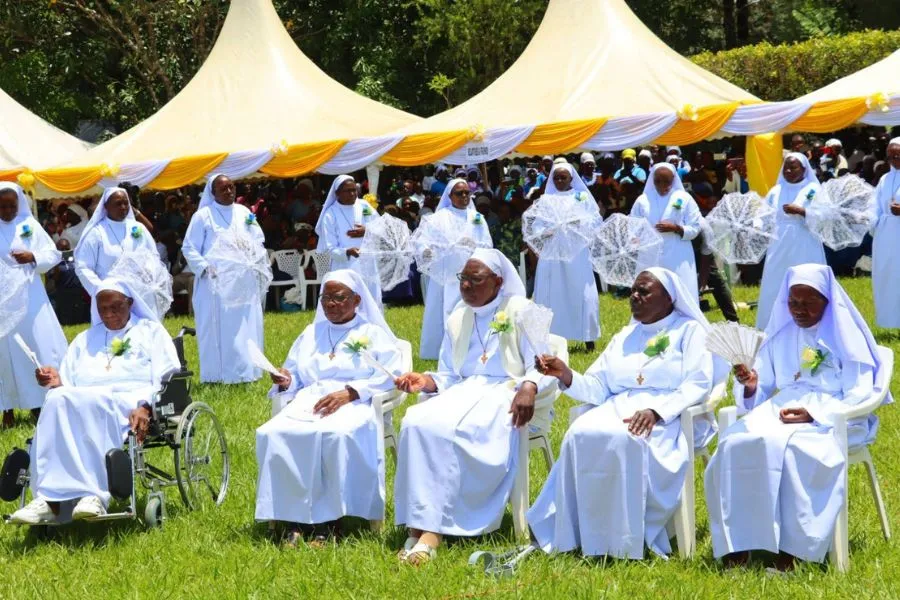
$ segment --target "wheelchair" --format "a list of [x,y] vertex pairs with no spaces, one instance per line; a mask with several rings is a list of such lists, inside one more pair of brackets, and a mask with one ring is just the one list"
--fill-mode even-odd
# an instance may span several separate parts
[[[183,327],[174,340],[181,368],[165,377],[160,389],[151,400],[151,417],[148,433],[142,444],[138,443],[134,432],[129,431],[123,447],[110,450],[105,456],[109,492],[114,500],[127,502],[125,509],[85,520],[89,522],[139,518],[136,496],[138,481],[148,493],[143,513],[143,521],[148,528],[161,526],[166,517],[164,489],[177,486],[181,499],[189,511],[222,504],[227,495],[230,472],[230,457],[223,429],[213,410],[205,403],[191,401],[191,373],[184,358],[184,335],[196,336],[195,329]],[[5,458],[0,475],[0,499],[7,501],[19,500],[19,508],[24,507],[30,478],[30,447],[33,440],[28,438],[25,449],[16,448]],[[150,463],[147,456],[148,451],[167,446],[173,453],[173,474]],[[72,502],[61,503],[59,518],[38,525],[60,525],[71,521]],[[10,515],[4,515],[4,521],[10,524]]]

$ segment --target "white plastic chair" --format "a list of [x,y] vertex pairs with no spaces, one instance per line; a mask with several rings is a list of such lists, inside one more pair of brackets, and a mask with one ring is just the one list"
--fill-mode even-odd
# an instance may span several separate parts
[[275,292],[276,310],[280,309],[281,288],[291,286],[300,286],[300,279],[299,274],[301,270],[302,256],[297,250],[290,249],[288,250],[279,250],[274,252],[273,259],[278,269],[292,278],[289,280],[277,281],[273,280],[270,284],[269,288],[274,288]]
[[[531,450],[540,450],[546,462],[548,470],[552,468],[554,459],[548,436],[550,425],[552,420],[551,413],[554,404],[561,392],[556,384],[535,399],[535,414],[528,426],[519,429],[518,465],[516,477],[509,501],[511,506],[514,530],[517,537],[527,539],[529,535],[526,515],[530,502],[530,484],[529,459]],[[567,341],[560,336],[550,335],[549,344],[553,353],[568,365],[569,359]],[[536,426],[536,430],[532,430],[531,424]]]
[[[392,412],[406,401],[407,394],[397,389],[393,389],[373,396],[372,405],[375,411],[378,434],[384,439],[384,446],[385,460],[388,449],[392,449],[396,458],[396,436],[393,425]],[[411,371],[413,367],[412,348],[410,342],[398,339],[397,343],[400,350],[402,363],[401,372],[405,373]],[[374,520],[370,522],[371,529],[376,531],[380,530],[383,524],[383,520]]]
[[[849,406],[835,417],[833,433],[845,458],[844,479],[844,495],[841,508],[836,523],[830,551],[831,562],[839,572],[847,572],[849,568],[848,512],[849,492],[847,478],[850,465],[862,463],[866,466],[869,482],[885,539],[889,541],[891,534],[887,513],[870,450],[866,445],[852,448],[848,447],[847,426],[848,421],[870,415],[882,404],[889,390],[893,371],[894,357],[892,350],[883,346],[878,346],[878,352],[882,367],[875,382],[873,394],[867,400],[856,405]],[[737,421],[737,407],[726,407],[719,412],[719,425],[722,432]]]
[[[321,253],[314,251],[307,251],[304,253],[305,261],[301,261],[298,277],[301,295],[301,303],[304,309],[308,308],[308,302],[309,297],[308,292],[308,288],[319,289],[322,283],[322,280],[330,269],[331,257],[328,253]],[[311,261],[314,266],[316,274],[314,279],[308,279],[305,273],[305,269],[309,266]],[[318,297],[315,293],[312,298],[314,308]]]
[[[683,433],[689,442],[688,447],[689,458],[679,504],[672,518],[666,527],[669,538],[675,537],[679,555],[683,558],[692,558],[696,549],[696,493],[694,483],[696,457],[702,458],[705,465],[709,458],[708,446],[712,436],[705,439],[696,440],[695,434],[697,421],[706,420],[712,427],[716,423],[715,408],[727,395],[727,371],[723,379],[722,375],[703,403],[690,407],[681,414],[680,421]],[[590,404],[580,404],[570,409],[569,422],[570,426],[580,415],[595,407]]]

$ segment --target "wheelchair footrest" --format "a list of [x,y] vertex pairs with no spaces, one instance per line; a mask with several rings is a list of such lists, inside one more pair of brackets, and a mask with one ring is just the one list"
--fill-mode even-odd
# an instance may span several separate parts
[[7,501],[13,501],[19,498],[23,489],[28,484],[28,471],[30,464],[30,456],[28,452],[19,448],[14,448],[12,452],[6,457],[0,470],[0,499]]
[[113,498],[120,500],[124,500],[128,498],[132,495],[133,485],[133,469],[131,459],[127,453],[121,449],[113,449],[106,453],[106,465],[109,491]]

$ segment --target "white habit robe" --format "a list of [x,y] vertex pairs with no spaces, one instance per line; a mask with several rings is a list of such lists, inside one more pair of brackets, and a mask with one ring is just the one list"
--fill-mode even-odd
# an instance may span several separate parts
[[806,217],[785,214],[783,208],[787,203],[806,208],[816,201],[815,196],[821,192],[821,188],[805,156],[801,154],[792,153],[788,156],[798,158],[807,168],[807,178],[795,184],[788,183],[783,175],[779,176],[778,184],[770,190],[765,200],[776,212],[776,238],[770,244],[766,254],[759,296],[756,325],[757,329],[766,329],[778,292],[789,267],[805,264],[827,264],[822,242],[812,234],[807,225]]
[[[857,362],[842,362],[818,333],[819,327],[801,329],[791,322],[764,345],[754,367],[759,377],[756,395],[745,399],[743,386],[735,385],[734,396],[740,411],[751,411],[720,435],[717,450],[705,472],[705,487],[714,557],[749,550],[783,551],[806,561],[823,561],[829,548],[842,497],[844,459],[832,430],[835,410],[864,401],[873,393],[874,377],[872,366]],[[851,447],[873,441],[878,419],[872,416],[848,422],[848,440]],[[801,354],[806,347],[825,350],[830,354],[815,375],[801,368]],[[788,425],[780,421],[779,410],[786,407],[804,407],[814,419],[813,423]]]
[[[33,272],[33,279],[26,289],[28,296],[28,309],[18,326],[4,338],[0,339],[0,410],[41,408],[47,391],[36,382],[34,365],[13,340],[14,334],[18,333],[35,353],[42,365],[58,367],[66,351],[67,342],[52,306],[49,301],[40,275],[46,273],[60,261],[60,255],[51,239],[35,219],[21,213],[9,223],[0,219],[0,259],[11,265],[17,265],[9,252],[16,250],[28,250],[34,254],[35,263],[16,267]],[[31,236],[21,237],[24,225],[29,226],[32,232]]]
[[[62,386],[49,391],[37,425],[32,449],[33,467],[32,488],[35,496],[50,501],[66,501],[88,496],[98,496],[107,506],[110,499],[104,455],[110,450],[122,446],[129,428],[128,420],[131,411],[150,401],[165,375],[180,368],[176,350],[170,336],[161,324],[149,319],[138,319],[133,314],[126,326],[120,331],[109,330],[100,322],[77,336],[68,350],[59,370]],[[129,339],[131,348],[122,356],[113,356],[109,349],[114,338]]]
[[192,272],[196,274],[194,281],[193,305],[198,339],[201,382],[241,383],[254,381],[260,378],[262,372],[253,366],[247,356],[246,343],[248,339],[254,340],[259,348],[263,348],[263,317],[261,301],[235,307],[225,306],[214,292],[207,269],[210,265],[205,257],[213,245],[217,236],[229,229],[243,228],[262,246],[264,238],[261,228],[256,224],[248,225],[245,221],[250,212],[246,207],[235,203],[225,207],[213,201],[210,205],[199,209],[193,216],[187,230],[182,250]]
[[431,373],[437,386],[437,393],[407,410],[400,432],[394,494],[396,524],[446,535],[473,536],[492,531],[499,526],[517,471],[519,434],[513,426],[509,410],[519,382],[530,381],[536,383],[539,395],[555,384],[555,380],[541,376],[534,368],[534,353],[524,336],[518,336],[514,331],[489,335],[489,326],[498,310],[505,310],[514,324],[514,314],[529,302],[524,297],[499,297],[492,302],[476,309],[461,304],[450,317],[442,346],[437,373]]
[[900,203],[900,170],[892,168],[890,172],[883,176],[876,187],[873,218],[872,279],[876,321],[877,325],[886,328],[900,328],[900,259],[900,217],[892,214],[889,207],[892,202]]
[[[671,550],[666,528],[680,500],[692,440],[687,440],[681,429],[680,415],[684,410],[705,400],[713,384],[713,358],[704,348],[705,334],[700,323],[676,312],[653,324],[632,323],[614,336],[605,350],[584,375],[574,372],[571,386],[564,392],[578,401],[597,405],[578,417],[567,431],[558,457],[536,502],[527,514],[534,537],[545,552],[565,552],[580,548],[583,554],[643,559],[645,545],[657,554],[666,555]],[[624,420],[643,409],[653,409],[661,418],[648,437],[631,435]],[[663,354],[650,359],[643,353],[649,340],[662,331],[669,336],[670,346]]]
[[350,206],[342,205],[336,201],[330,204],[327,210],[323,208],[320,228],[322,232],[319,239],[317,251],[322,252],[327,252],[331,258],[330,270],[351,269],[362,275],[370,292],[380,307],[381,305],[381,285],[378,277],[372,277],[371,273],[361,268],[360,259],[355,257],[348,257],[346,251],[350,248],[359,248],[362,242],[362,238],[352,238],[347,235],[347,231],[351,230],[357,225],[366,225],[380,217],[377,212],[363,199],[357,199],[354,205]]
[[[699,298],[698,277],[692,241],[700,232],[701,214],[695,201],[681,186],[680,180],[676,174],[672,190],[666,197],[658,196],[653,185],[653,175],[651,170],[644,193],[637,198],[629,216],[645,218],[653,227],[664,220],[681,226],[685,232],[680,236],[675,233],[660,233],[664,241],[659,260],[658,266],[665,268],[677,274],[694,300]],[[660,163],[653,168],[665,167],[666,163]],[[677,208],[679,200],[682,208]]]
[[[96,288],[106,277],[120,256],[127,252],[145,250],[157,254],[156,247],[151,235],[138,222],[128,219],[118,222],[111,220],[107,216],[83,235],[74,255],[76,263],[76,273],[86,291],[92,296],[96,293]],[[133,227],[139,227],[140,235],[136,239],[131,232]]]
[[[438,359],[444,335],[445,322],[461,299],[458,283],[443,285],[432,279],[428,278],[424,302],[424,311],[419,350],[420,358],[430,360]],[[457,209],[451,205],[437,210],[429,219],[437,219],[440,226],[450,231],[467,228],[475,241],[477,247],[484,248],[494,247],[486,220],[482,219],[480,225],[473,222],[477,212],[471,202],[467,209]]]
[[[553,319],[550,332],[573,341],[594,341],[600,336],[599,313],[599,296],[590,259],[590,249],[586,247],[569,262],[559,261],[539,260],[536,268],[534,290],[534,302],[549,307],[558,318]],[[574,197],[579,194],[586,209],[592,217],[597,215],[599,211],[593,198],[588,191],[570,190],[566,192],[555,192],[554,194]]]
[[[384,330],[358,316],[347,323],[338,325],[325,321],[309,325],[293,345],[284,366],[292,374],[291,386],[282,393],[276,384],[269,393],[276,416],[256,430],[256,449],[259,468],[255,516],[257,520],[273,520],[310,524],[323,523],[347,516],[378,520],[384,519],[385,491],[383,438],[379,436],[375,412],[371,403],[372,396],[394,388],[393,380],[344,347],[345,341],[365,335],[370,339],[369,350],[377,361],[396,376],[401,375],[402,359],[396,344]],[[350,385],[359,395],[359,399],[344,405],[328,417],[320,417],[311,412],[316,403],[327,394],[341,390]],[[328,358],[334,345],[334,359]]]

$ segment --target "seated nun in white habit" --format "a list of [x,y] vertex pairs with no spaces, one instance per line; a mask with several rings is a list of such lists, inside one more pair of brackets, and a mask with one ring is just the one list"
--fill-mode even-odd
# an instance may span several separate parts
[[685,191],[683,184],[674,167],[666,162],[654,165],[646,181],[643,193],[635,202],[630,213],[631,217],[643,217],[661,234],[664,241],[658,265],[677,274],[687,290],[695,300],[699,298],[698,276],[692,242],[699,234],[702,217],[698,206],[692,196]]
[[154,240],[142,225],[137,222],[126,191],[122,188],[112,187],[104,191],[94,212],[83,231],[74,252],[76,264],[76,274],[87,292],[93,296],[98,284],[105,279],[116,262],[125,252],[145,251],[158,256]]
[[295,341],[270,393],[273,403],[273,418],[256,430],[259,473],[256,506],[256,520],[288,522],[287,544],[294,547],[305,532],[318,545],[337,532],[337,520],[348,515],[370,520],[383,520],[385,508],[385,487],[383,440],[378,431],[376,415],[371,403],[373,395],[394,389],[394,379],[367,361],[361,354],[366,353],[396,377],[401,373],[402,359],[395,338],[361,276],[348,269],[330,272],[324,279],[323,290],[315,319]]
[[[742,365],[735,367],[736,384],[734,395],[739,412],[750,412],[719,435],[718,447],[706,470],[705,485],[714,557],[724,557],[728,566],[746,565],[751,549],[779,553],[776,568],[791,569],[795,559],[822,562],[829,550],[844,488],[844,458],[832,430],[835,414],[870,397],[881,365],[874,338],[864,320],[827,265],[807,264],[788,268],[766,329],[766,339],[752,368]],[[851,448],[873,442],[878,422],[874,414],[848,422],[848,440]]]
[[[37,356],[41,364],[58,367],[66,351],[67,343],[40,276],[54,267],[60,260],[60,255],[50,237],[32,215],[28,200],[20,187],[14,183],[0,182],[0,260],[10,267],[23,270],[32,277],[29,283],[25,278],[18,284],[22,287],[15,297],[28,296],[23,302],[28,308],[15,327],[4,337],[0,339],[0,408],[3,412],[3,428],[15,425],[14,409],[30,409],[36,418],[43,403],[47,391],[35,381],[33,364],[14,341],[14,335],[19,334]],[[7,280],[3,285],[14,285]],[[11,307],[0,307],[1,311]]]
[[196,323],[201,382],[241,383],[255,381],[260,378],[261,372],[250,361],[246,351],[246,339],[253,339],[259,348],[263,347],[263,315],[261,298],[239,305],[229,305],[219,294],[213,280],[219,276],[216,266],[206,259],[220,236],[246,237],[263,247],[264,235],[254,215],[245,207],[235,202],[235,185],[227,176],[220,174],[211,177],[204,188],[197,212],[192,217],[186,232],[182,252],[195,276],[194,281],[193,306]]
[[[595,341],[600,335],[599,314],[599,296],[590,259],[590,250],[586,247],[569,261],[538,260],[535,276],[534,301],[551,309],[559,317],[553,320],[551,332],[572,341],[584,341],[588,351],[594,351]],[[569,196],[583,205],[590,218],[599,217],[599,207],[584,182],[568,162],[553,165],[550,178],[546,182],[545,195]]]
[[[366,200],[359,198],[356,181],[350,175],[339,175],[333,182],[319,216],[315,229],[318,239],[317,252],[330,254],[331,260],[330,270],[351,269],[362,274],[360,262],[360,246],[366,231],[366,225],[380,217]],[[366,283],[379,308],[382,306],[380,281],[378,277],[365,277]]]
[[679,277],[667,269],[650,268],[637,276],[630,297],[632,321],[614,336],[596,362],[582,375],[569,369],[560,359],[546,355],[539,357],[538,370],[557,378],[566,394],[581,402],[594,405],[574,421],[564,437],[559,456],[536,502],[527,514],[534,538],[545,552],[568,552],[579,548],[585,556],[603,555],[618,558],[643,559],[645,546],[659,556],[671,552],[666,526],[678,506],[689,456],[689,443],[681,429],[680,414],[705,400],[713,385],[714,357],[704,348],[707,323],[692,292],[687,290]]
[[[448,232],[460,232],[471,237],[479,248],[489,248],[493,246],[487,223],[477,210],[471,199],[471,192],[465,179],[456,178],[449,181],[430,221]],[[455,285],[444,285],[428,277],[426,287],[419,354],[422,359],[437,360],[444,335],[444,328],[447,319],[460,300],[459,286]]]
[[169,334],[157,320],[154,312],[123,282],[108,279],[98,285],[92,304],[92,326],[77,336],[69,347],[59,369],[47,365],[35,373],[39,383],[49,389],[37,426],[32,447],[32,501],[11,516],[16,523],[32,524],[55,520],[61,502],[76,501],[72,514],[74,520],[104,515],[110,501],[105,456],[108,451],[122,446],[129,430],[136,431],[138,441],[142,442],[149,426],[151,397],[157,392],[164,377],[180,367],[176,349]]
[[409,528],[409,536],[398,558],[415,566],[434,559],[443,535],[476,536],[498,528],[517,473],[519,428],[527,425],[534,415],[536,398],[555,381],[542,376],[533,368],[535,356],[524,335],[517,335],[516,316],[529,302],[515,268],[501,252],[493,249],[477,249],[459,275],[462,300],[448,319],[437,372],[403,374],[396,383],[401,390],[412,393],[423,392],[431,397],[407,410],[401,427],[395,485],[395,521]]
[[770,244],[766,254],[759,296],[756,325],[757,329],[766,329],[777,296],[787,271],[792,266],[813,263],[824,265],[826,260],[823,244],[810,230],[807,221],[807,210],[818,201],[817,195],[821,193],[821,187],[815,171],[803,153],[791,152],[786,157],[776,184],[769,192],[765,200],[775,211],[776,237]]

